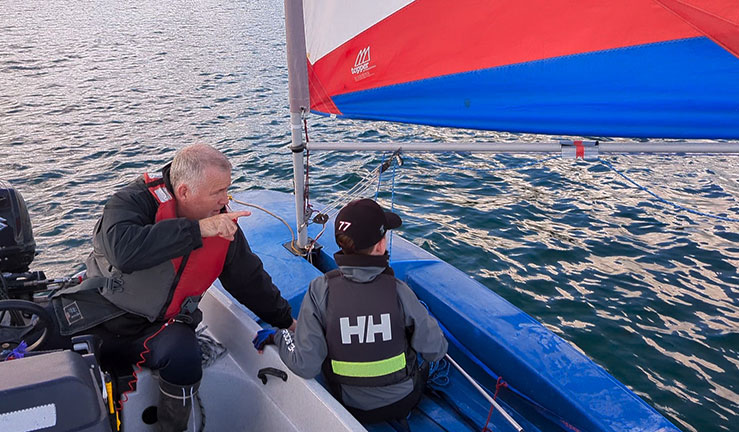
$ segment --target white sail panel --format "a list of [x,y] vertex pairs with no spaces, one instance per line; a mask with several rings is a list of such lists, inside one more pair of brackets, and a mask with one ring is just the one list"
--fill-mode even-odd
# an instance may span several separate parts
[[413,2],[415,0],[389,0],[375,1],[353,0],[304,0],[304,17],[306,40],[306,48],[308,60],[313,63],[344,43],[380,21]]

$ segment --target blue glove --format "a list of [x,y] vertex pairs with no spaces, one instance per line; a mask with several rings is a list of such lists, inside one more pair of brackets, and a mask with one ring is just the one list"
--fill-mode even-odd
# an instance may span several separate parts
[[265,345],[270,344],[274,344],[274,340],[276,329],[263,329],[258,331],[256,336],[252,342],[254,346],[258,351],[262,351]]

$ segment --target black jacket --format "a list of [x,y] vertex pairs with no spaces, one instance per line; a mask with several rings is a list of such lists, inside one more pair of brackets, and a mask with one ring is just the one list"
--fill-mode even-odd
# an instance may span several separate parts
[[[124,272],[131,272],[147,268],[183,255],[203,245],[198,222],[184,218],[169,219],[154,223],[157,210],[157,203],[145,185],[142,177],[113,195],[104,208],[100,229],[104,253],[110,264]],[[258,256],[252,252],[240,227],[229,247],[222,272],[219,277],[224,288],[240,302],[270,324],[279,327],[288,327],[292,324],[291,308],[272,281]],[[151,324],[145,318],[128,313],[103,324],[106,329],[119,335],[133,335]],[[163,169],[165,181],[171,193],[172,188],[169,179],[169,165]]]

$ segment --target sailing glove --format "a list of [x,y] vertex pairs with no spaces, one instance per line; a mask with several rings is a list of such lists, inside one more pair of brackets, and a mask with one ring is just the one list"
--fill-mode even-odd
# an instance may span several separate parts
[[258,351],[262,351],[265,345],[270,344],[275,344],[274,340],[276,329],[263,329],[258,331],[256,336],[252,342],[254,346]]

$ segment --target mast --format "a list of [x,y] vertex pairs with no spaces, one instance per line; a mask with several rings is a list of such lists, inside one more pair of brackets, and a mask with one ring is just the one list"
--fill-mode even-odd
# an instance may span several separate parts
[[306,49],[302,0],[284,0],[289,93],[291,141],[290,149],[293,155],[293,163],[297,236],[297,245],[298,250],[304,250],[308,242],[307,237],[307,228],[304,204],[304,194],[305,193],[303,155],[305,148],[302,138],[302,119],[309,109],[309,97]]

